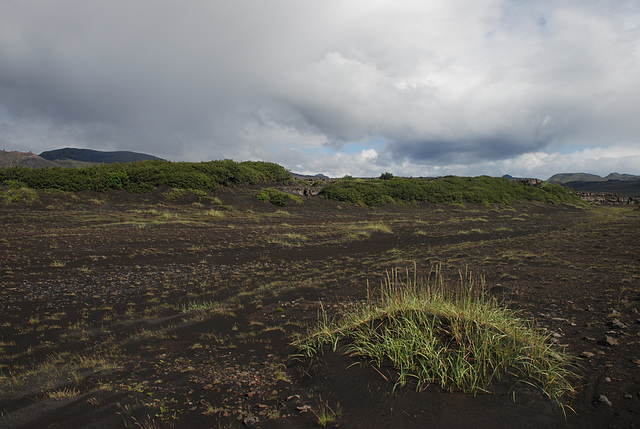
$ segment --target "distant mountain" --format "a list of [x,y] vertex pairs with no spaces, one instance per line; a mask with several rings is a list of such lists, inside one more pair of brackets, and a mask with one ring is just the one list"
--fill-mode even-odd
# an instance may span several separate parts
[[103,163],[107,164],[116,163],[125,163],[148,160],[156,160],[161,159],[154,156],[140,153],[125,151],[119,151],[107,152],[87,149],[71,148],[64,148],[55,150],[42,152],[39,156],[44,159],[50,161],[70,160],[88,163]]
[[564,184],[570,182],[594,182],[617,181],[640,180],[640,176],[628,174],[621,174],[615,172],[603,177],[594,174],[584,173],[559,173],[554,175],[547,180],[548,182],[558,184]]
[[554,175],[547,182],[559,184],[577,191],[599,193],[613,193],[620,196],[635,197],[640,197],[640,176],[628,174],[612,173],[604,177],[592,174],[584,173],[562,173]]
[[290,173],[297,179],[307,179],[311,178],[321,180],[325,180],[330,179],[329,177],[323,174],[310,175],[306,175],[295,173]]
[[56,166],[56,164],[30,152],[8,151],[2,150],[0,153],[0,168],[17,166],[30,167],[38,168],[36,167],[51,167]]
[[599,176],[594,174],[584,173],[559,173],[554,175],[547,180],[549,183],[562,184],[569,182],[590,182],[603,181],[607,180]]
[[640,179],[640,176],[627,174],[622,174],[614,172],[615,173],[611,173],[604,178],[607,180],[619,180],[623,181],[630,180],[636,180]]

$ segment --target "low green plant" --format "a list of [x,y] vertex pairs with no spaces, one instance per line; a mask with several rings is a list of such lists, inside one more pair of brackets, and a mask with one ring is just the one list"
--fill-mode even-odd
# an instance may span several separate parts
[[461,274],[458,288],[448,288],[437,265],[426,278],[418,278],[416,273],[394,269],[388,273],[376,299],[370,295],[366,303],[348,312],[338,320],[331,320],[323,308],[318,324],[293,342],[299,357],[311,357],[328,346],[333,350],[343,349],[346,354],[372,362],[379,366],[390,362],[397,371],[396,387],[412,382],[419,391],[434,383],[449,391],[457,389],[467,392],[487,391],[492,380],[499,380],[508,373],[517,376],[518,380],[538,387],[549,397],[559,401],[563,395],[574,392],[571,381],[574,376],[568,356],[551,342],[548,335],[486,294],[482,278],[478,281],[469,274]]
[[36,190],[30,188],[26,185],[18,181],[13,180],[12,182],[11,180],[4,183],[8,185],[8,189],[2,192],[2,197],[7,203],[11,203],[23,201],[30,203],[38,199],[38,195]]
[[321,398],[318,405],[318,409],[316,412],[312,407],[311,412],[316,416],[318,425],[325,427],[329,424],[335,422],[335,420],[342,416],[342,411],[338,403],[335,411],[329,404],[328,401],[323,401]]
[[183,313],[187,313],[192,311],[207,310],[216,307],[218,304],[212,301],[191,301],[175,306],[173,308]]
[[302,198],[273,188],[264,188],[258,193],[256,197],[257,199],[265,202],[269,202],[277,206],[286,206],[290,202],[298,203],[302,203]]

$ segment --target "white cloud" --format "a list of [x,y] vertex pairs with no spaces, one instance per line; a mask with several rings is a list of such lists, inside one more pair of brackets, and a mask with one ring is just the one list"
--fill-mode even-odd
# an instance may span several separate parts
[[[580,165],[594,169],[605,164],[615,170],[640,173],[618,153],[638,147],[640,98],[640,5],[635,1],[608,0],[516,2],[501,0],[367,2],[276,0],[269,2],[187,0],[178,4],[167,0],[130,2],[119,0],[88,2],[63,0],[37,3],[10,1],[0,3],[0,141],[6,148],[39,151],[64,146],[135,150],[171,159],[193,161],[216,158],[259,159],[280,162],[295,170],[358,175],[395,169],[394,174],[418,175],[465,171],[499,175],[509,168],[540,176],[551,168],[566,172]],[[389,143],[372,153],[344,154],[345,145],[378,137]],[[562,153],[566,147],[586,148],[570,156]],[[600,157],[600,163],[589,163],[589,157]],[[597,155],[599,148],[612,156]]]

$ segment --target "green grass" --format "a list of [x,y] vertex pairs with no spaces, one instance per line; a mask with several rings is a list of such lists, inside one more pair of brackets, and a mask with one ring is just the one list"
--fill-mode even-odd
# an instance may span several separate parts
[[193,311],[207,310],[210,309],[215,308],[220,305],[215,302],[211,301],[190,301],[173,307],[175,309],[183,313],[187,313]]
[[318,410],[316,411],[313,409],[311,410],[316,417],[318,425],[322,427],[326,427],[329,424],[333,423],[342,416],[342,411],[338,403],[336,410],[329,406],[328,401],[324,401],[323,402],[321,398],[318,406]]
[[274,188],[263,188],[256,196],[257,199],[264,202],[269,202],[277,206],[283,207],[287,205],[289,202],[293,202],[297,204],[301,204],[303,199],[299,196],[294,195],[278,190]]
[[499,380],[509,373],[514,375],[521,381],[538,387],[549,397],[559,401],[562,396],[575,391],[570,381],[574,376],[566,353],[551,343],[548,335],[520,317],[518,313],[503,306],[487,295],[482,281],[477,281],[470,275],[461,275],[458,287],[448,288],[437,266],[425,279],[397,270],[389,272],[376,298],[369,297],[368,302],[343,315],[340,319],[332,320],[323,309],[317,326],[293,342],[300,356],[311,357],[329,346],[334,351],[340,348],[348,355],[375,363],[379,366],[389,363],[397,370],[396,387],[414,383],[417,390],[421,390],[434,383],[449,391],[458,389],[467,392],[488,391],[492,380]]

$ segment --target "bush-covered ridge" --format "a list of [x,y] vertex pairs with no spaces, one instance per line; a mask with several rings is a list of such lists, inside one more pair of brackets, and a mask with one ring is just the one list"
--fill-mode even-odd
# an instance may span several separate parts
[[32,168],[20,167],[0,168],[0,182],[5,183],[9,181],[17,182],[34,189],[57,189],[65,191],[95,190],[101,192],[110,190],[123,189],[133,193],[143,193],[153,190],[156,186],[165,185],[178,188],[214,191],[220,187],[238,184],[255,184],[262,181],[278,183],[284,185],[293,183],[293,177],[283,167],[273,163],[248,161],[239,163],[231,160],[223,160],[195,163],[156,160],[123,164],[119,163],[78,168]]
[[530,186],[520,182],[513,182],[505,178],[495,178],[487,176],[467,177],[449,176],[435,179],[414,179],[394,177],[371,180],[361,180],[347,177],[326,185],[321,192],[327,198],[351,203],[363,206],[370,206],[396,202],[430,202],[434,203],[445,202],[459,204],[466,202],[482,204],[508,204],[525,200],[553,203],[570,202],[576,202],[577,198],[569,193],[560,186],[544,182],[537,186]]
[[[77,168],[48,167],[42,168],[12,167],[0,168],[0,182],[14,189],[55,189],[66,191],[94,190],[100,192],[123,189],[133,193],[146,193],[163,184],[174,188],[213,191],[222,186],[267,182],[284,185],[294,184],[294,178],[285,168],[275,163],[251,161],[241,162],[223,160],[195,163],[155,160],[122,164],[118,163]],[[464,202],[483,204],[508,204],[525,200],[549,203],[576,202],[576,198],[560,186],[544,182],[536,187],[502,178],[495,178],[486,176],[472,177],[449,176],[435,179],[418,179],[394,177],[389,173],[377,179],[354,179],[348,176],[324,185],[320,194],[329,199],[347,202],[362,206],[372,206],[390,203],[423,202],[460,204]],[[281,205],[287,202],[288,198],[273,190],[267,195],[262,195],[262,199]]]

